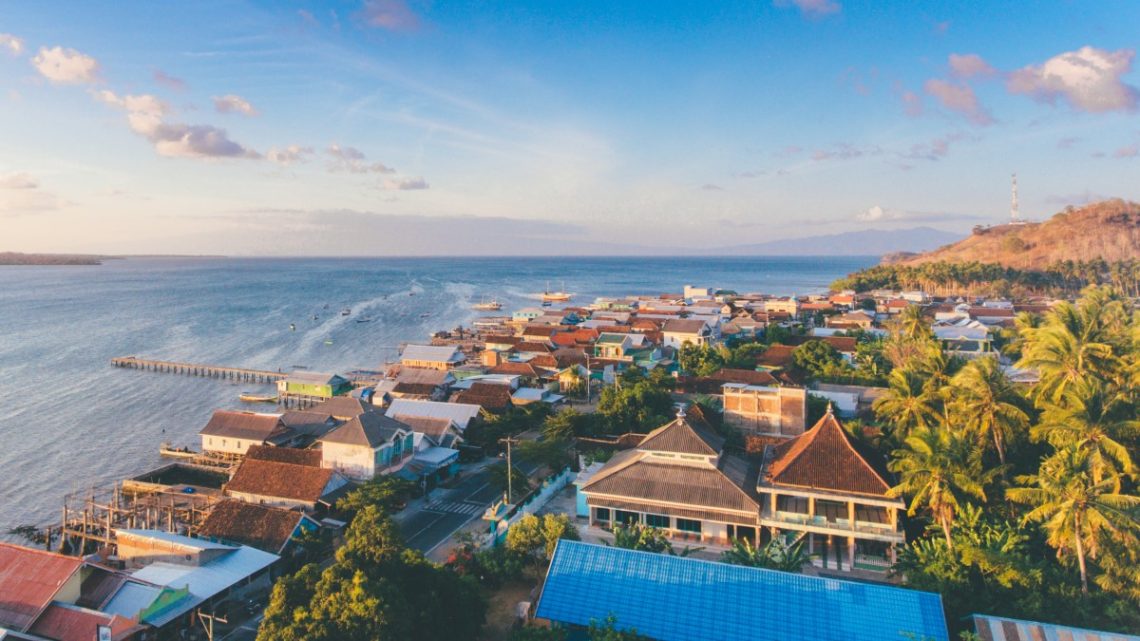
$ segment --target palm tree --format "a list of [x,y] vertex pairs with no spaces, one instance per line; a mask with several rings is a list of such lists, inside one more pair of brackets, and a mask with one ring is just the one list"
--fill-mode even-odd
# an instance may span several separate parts
[[1110,390],[1104,382],[1095,378],[1086,378],[1068,387],[1058,403],[1049,403],[1040,423],[1032,428],[1031,434],[1035,439],[1047,441],[1056,448],[1075,447],[1087,453],[1091,473],[1097,482],[1108,476],[1115,477],[1117,473],[1129,474],[1133,473],[1133,463],[1127,444],[1137,433],[1139,425],[1131,406],[1119,395]]
[[1006,445],[1027,427],[1029,417],[1021,407],[1022,398],[1002,369],[996,358],[989,357],[971,361],[951,379],[954,414],[962,419],[966,427],[974,431],[984,440],[991,439],[1003,467],[1006,463]]
[[1024,522],[1041,522],[1045,528],[1048,544],[1057,549],[1060,556],[1071,548],[1077,557],[1083,593],[1088,594],[1088,579],[1086,556],[1095,556],[1105,536],[1125,536],[1140,529],[1140,522],[1131,513],[1140,507],[1140,497],[1118,493],[1118,481],[1112,477],[1097,481],[1092,474],[1089,451],[1070,445],[1060,450],[1043,462],[1038,474],[1019,477],[1018,481],[1023,487],[1009,488],[1005,493],[1010,500],[1034,507],[1023,518]]
[[969,499],[986,500],[984,488],[998,470],[983,470],[980,453],[966,433],[945,428],[933,429],[922,427],[914,431],[903,443],[903,447],[894,451],[888,468],[900,476],[900,483],[888,490],[888,496],[896,497],[904,495],[911,496],[907,514],[913,515],[922,509],[927,510],[942,529],[949,547],[953,548],[951,528],[960,506]]
[[907,305],[898,316],[895,322],[896,331],[906,338],[913,341],[918,341],[932,337],[932,333],[930,329],[930,324],[923,315],[922,307],[915,305]]
[[1042,327],[1023,329],[1024,342],[1023,355],[1017,366],[1038,370],[1041,382],[1033,389],[1039,403],[1047,401],[1057,402],[1069,387],[1090,375],[1102,375],[1115,369],[1118,360],[1114,354],[1113,346],[1109,341],[1100,315],[1105,306],[1094,304],[1075,306],[1069,303],[1061,303],[1048,314]]
[[930,427],[936,423],[939,416],[936,397],[926,391],[925,382],[919,375],[904,369],[895,369],[888,377],[888,391],[874,402],[873,409],[880,419],[889,422],[900,440],[904,438],[916,428]]

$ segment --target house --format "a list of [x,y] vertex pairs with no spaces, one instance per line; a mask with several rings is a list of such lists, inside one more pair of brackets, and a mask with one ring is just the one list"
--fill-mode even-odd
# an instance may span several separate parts
[[982,641],[1040,641],[1044,640],[1085,641],[1140,641],[1140,635],[1128,634],[1116,632],[1097,631],[1049,623],[1027,621],[992,615],[974,614],[969,617],[977,637]]
[[539,402],[550,404],[552,405],[560,403],[565,400],[565,396],[557,394],[550,390],[542,388],[526,387],[520,387],[511,394],[511,402],[513,406],[519,406]]
[[271,588],[270,568],[279,559],[277,555],[243,545],[225,545],[172,533],[150,530],[115,530],[121,556],[126,549],[128,565],[138,567],[128,572],[101,609],[106,613],[126,617],[136,617],[142,622],[161,630],[159,638],[168,638],[193,624],[192,617],[196,611],[207,611],[224,600],[247,598],[249,594],[264,593]]
[[[281,415],[281,422],[298,436],[298,447],[306,446],[338,425],[338,420],[332,416],[328,414],[306,410],[288,410]],[[339,399],[346,397],[335,397]]]
[[771,371],[776,371],[786,369],[793,365],[792,353],[796,347],[792,346],[779,344],[772,344],[766,348],[764,352],[757,356],[757,365],[759,368]]
[[308,400],[320,400],[347,393],[352,390],[352,385],[349,380],[341,376],[334,374],[304,371],[294,371],[288,377],[277,382],[279,396]]
[[783,298],[777,298],[769,299],[764,301],[763,311],[772,314],[772,313],[785,314],[790,317],[795,317],[799,314],[800,308],[800,302],[794,297],[787,297]]
[[111,584],[119,579],[114,572],[89,564],[81,558],[0,542],[0,639],[70,641],[93,641],[98,626],[110,627],[111,641],[120,641],[137,638],[144,629],[134,614],[124,616],[104,612],[97,609],[101,604],[92,590],[108,579]]
[[247,457],[238,467],[230,481],[222,487],[225,496],[252,503],[290,509],[299,508],[309,512],[317,511],[319,505],[328,505],[334,502],[348,485],[347,479],[332,469],[313,465],[313,458],[303,462],[289,462]]
[[375,411],[375,407],[362,399],[349,396],[341,396],[328,399],[310,408],[305,411],[321,414],[326,414],[333,417],[338,421],[347,421],[366,412]]
[[790,437],[802,434],[806,426],[807,406],[807,391],[799,387],[775,385],[756,385],[741,383],[724,383],[721,387],[724,411],[724,421],[747,435],[763,435],[783,437]]
[[254,504],[236,500],[224,500],[215,504],[208,516],[197,528],[196,535],[201,539],[217,542],[248,546],[280,556],[284,555],[291,542],[305,533],[319,530],[320,524],[302,512]]
[[456,380],[452,370],[405,367],[401,367],[392,386],[387,391],[392,398],[409,398],[413,399],[442,401],[446,398],[449,388]]
[[875,401],[888,391],[887,388],[867,386],[823,383],[817,383],[809,393],[813,395],[828,399],[833,405],[836,413],[840,418],[851,417],[871,410]]
[[321,467],[334,469],[352,479],[367,480],[398,467],[413,453],[414,438],[412,429],[404,423],[378,412],[367,412],[350,420],[321,438]]
[[750,385],[770,386],[778,384],[778,380],[769,371],[763,371],[729,368],[722,368],[708,376],[679,379],[678,383],[683,393],[694,394],[721,394],[724,383],[739,383]]
[[207,424],[200,432],[202,451],[228,455],[242,455],[253,445],[274,445],[281,446],[290,444],[297,436],[295,432],[285,425],[280,414],[259,413],[246,411],[216,410]]
[[495,335],[488,335],[483,338],[484,348],[487,351],[501,352],[510,351],[516,345],[524,339],[517,336]]
[[515,323],[528,323],[541,316],[544,314],[544,309],[537,307],[529,307],[517,310],[512,313],[511,320]]
[[396,399],[385,411],[386,416],[403,420],[408,417],[423,418],[445,418],[453,422],[462,434],[474,422],[478,419],[481,409],[479,405],[471,404]]
[[881,301],[877,304],[876,309],[879,313],[890,315],[896,315],[901,313],[913,304],[905,299],[895,298],[891,298],[886,300]]
[[891,485],[871,461],[873,455],[862,453],[853,440],[844,430],[830,408],[811,430],[790,440],[766,447],[756,490],[761,498],[761,525],[797,538],[806,534],[808,553],[816,558],[822,567],[849,570],[853,568],[885,571],[894,563],[896,546],[906,543],[899,516],[907,508],[903,499],[887,495]]
[[500,412],[508,409],[512,406],[511,396],[513,391],[511,386],[489,382],[474,382],[469,389],[458,392],[452,398],[452,402],[470,405],[475,405],[492,412]]
[[400,415],[395,418],[412,429],[415,436],[414,441],[414,449],[418,452],[430,447],[440,447],[453,448],[463,441],[461,431],[453,420],[446,418],[418,417]]
[[704,320],[698,319],[671,319],[666,321],[662,327],[663,346],[680,349],[686,342],[696,346],[701,346],[711,343],[716,339],[713,328]]
[[633,361],[633,351],[643,349],[649,345],[646,335],[635,333],[625,333],[605,332],[600,334],[594,344],[593,353],[595,357],[614,360],[624,360]]
[[424,345],[408,344],[400,354],[400,362],[403,367],[443,370],[449,370],[463,363],[465,359],[463,352],[455,345]]
[[754,489],[754,476],[749,477],[749,464],[744,460],[723,452],[724,440],[710,428],[695,407],[688,417],[682,410],[673,421],[647,434],[635,448],[617,453],[579,489],[590,509],[589,526],[608,528],[617,524],[640,523],[662,530],[667,536],[701,542],[725,544],[738,537],[757,543],[759,532],[759,506]]
[[979,307],[969,307],[967,312],[969,317],[982,323],[988,326],[1000,325],[1012,323],[1015,317],[1015,311],[1011,308],[1000,308],[983,306]]
[[941,599],[938,594],[873,583],[848,581],[729,564],[713,561],[565,540],[558,541],[536,608],[536,618],[577,633],[612,616],[619,630],[636,629],[639,634],[658,641],[717,641],[755,639],[798,641],[899,641],[903,640],[950,641]]
[[946,353],[966,358],[972,358],[997,355],[993,348],[988,326],[981,321],[967,318],[961,318],[956,320],[936,322],[931,326],[931,331]]
[[866,310],[860,309],[833,316],[830,316],[825,319],[825,326],[830,328],[843,329],[857,329],[868,330],[873,327],[875,318],[874,314]]

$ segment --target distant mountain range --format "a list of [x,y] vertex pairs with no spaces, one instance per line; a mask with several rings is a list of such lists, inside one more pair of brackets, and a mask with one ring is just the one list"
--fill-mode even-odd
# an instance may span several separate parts
[[772,241],[761,243],[723,247],[709,252],[726,255],[821,255],[842,256],[883,255],[901,252],[927,252],[962,239],[961,234],[939,230],[929,227],[917,227],[908,229],[886,230],[876,230],[872,229],[841,233]]
[[1140,254],[1140,204],[1117,199],[1090,204],[1080,208],[1070,208],[1043,222],[1029,222],[976,228],[972,235],[953,244],[914,256],[898,256],[893,262],[912,264],[940,261],[998,263],[1005,266],[1026,269],[1040,269],[1058,261],[1090,261],[1098,258],[1110,262],[1136,259]]

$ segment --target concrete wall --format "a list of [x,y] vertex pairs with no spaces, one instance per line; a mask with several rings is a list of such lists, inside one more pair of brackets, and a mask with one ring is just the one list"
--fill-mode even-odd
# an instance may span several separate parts
[[202,435],[202,451],[236,454],[245,454],[251,445],[261,445],[265,441],[249,439],[239,439],[224,437]]

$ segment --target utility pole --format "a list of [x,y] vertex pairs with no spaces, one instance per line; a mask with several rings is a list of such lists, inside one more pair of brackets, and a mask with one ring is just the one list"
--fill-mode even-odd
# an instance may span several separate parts
[[512,463],[512,458],[511,454],[512,450],[512,444],[520,441],[517,439],[509,436],[498,441],[501,443],[505,443],[507,447],[507,479],[508,483],[507,502],[513,505],[513,475],[514,469]]

